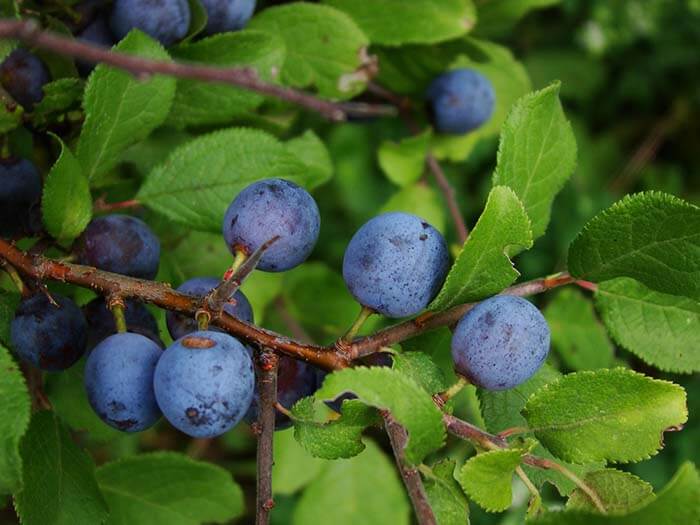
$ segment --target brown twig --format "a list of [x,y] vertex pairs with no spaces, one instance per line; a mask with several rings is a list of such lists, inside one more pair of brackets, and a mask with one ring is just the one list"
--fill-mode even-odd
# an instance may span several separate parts
[[257,525],[268,525],[270,513],[274,505],[272,486],[273,449],[273,437],[275,429],[275,411],[277,384],[278,357],[274,352],[264,349],[256,352],[258,402],[258,416],[257,427],[258,431],[257,458],[256,524]]
[[[468,236],[468,230],[457,201],[455,192],[445,175],[438,160],[430,151],[426,156],[426,165],[431,173],[447,204],[448,210],[457,231],[458,238],[461,244],[465,242]],[[399,96],[379,85],[374,83],[368,83],[368,91],[388,101],[393,104],[398,108],[400,115],[406,126],[413,135],[417,134],[421,131],[412,113],[412,105],[409,98]]]
[[90,63],[104,63],[129,72],[139,77],[147,77],[154,74],[160,74],[209,82],[228,84],[282,100],[318,113],[332,121],[344,121],[348,116],[395,115],[395,108],[379,105],[360,104],[357,108],[353,103],[339,104],[319,98],[307,93],[261,80],[256,70],[252,68],[224,68],[202,65],[150,59],[113,51],[105,47],[77,40],[44,30],[33,20],[0,19],[0,38],[12,38],[20,40],[29,45],[49,50],[56,53],[74,57]]
[[428,153],[426,157],[426,163],[446,201],[449,211],[456,229],[460,244],[462,244],[467,240],[468,234],[468,229],[465,222],[459,207],[454,190],[445,175],[438,161],[432,153]]
[[[224,311],[211,311],[204,300],[180,293],[163,283],[133,278],[80,265],[53,260],[42,256],[32,256],[18,249],[10,242],[0,239],[0,257],[26,276],[40,281],[49,280],[64,282],[90,289],[104,296],[118,296],[124,299],[133,298],[156,305],[165,309],[192,316],[201,311],[208,311],[211,316],[211,323],[248,343],[263,347],[306,361],[326,370],[340,369],[349,366],[353,360],[375,353],[383,348],[439,327],[455,324],[474,304],[459,305],[433,315],[400,323],[369,336],[360,338],[348,344],[344,351],[339,351],[335,345],[323,346],[293,340],[282,335],[247,323],[229,315]],[[540,293],[555,287],[575,282],[572,277],[564,273],[557,276],[530,281],[505,289],[503,294],[522,296]]]
[[443,414],[443,421],[449,433],[461,439],[467,440],[478,445],[482,448],[486,449],[499,448],[503,448],[508,446],[507,441],[497,435],[491,434],[472,424],[448,414]]
[[207,296],[205,300],[208,306],[211,311],[220,312],[244,281],[255,269],[265,251],[280,238],[278,234],[261,245],[257,250],[244,260],[236,270],[217,285]]
[[[91,267],[61,262],[40,256],[29,256],[7,241],[0,239],[0,258],[4,259],[25,275],[37,280],[53,280],[72,284],[93,290],[104,296],[116,295],[125,299],[135,298],[141,301],[154,304],[162,308],[193,316],[199,311],[206,308],[203,300],[177,292],[165,283],[143,280],[95,269]],[[244,322],[223,312],[211,312],[211,322],[248,343],[266,347],[274,350],[311,363],[327,370],[339,369],[350,365],[348,356],[337,354],[325,347],[293,341],[281,335]]]
[[426,493],[420,474],[417,468],[406,465],[404,458],[403,451],[407,442],[407,431],[399,424],[395,420],[388,411],[382,411],[382,416],[385,423],[385,428],[388,435],[398,468],[405,485],[408,493],[413,505],[417,520],[420,525],[437,525],[436,519]]
[[[449,433],[457,437],[468,441],[488,450],[507,448],[509,445],[505,437],[516,432],[504,432],[498,435],[491,434],[476,426],[448,414],[443,414],[443,421]],[[582,491],[586,493],[600,512],[605,513],[606,509],[596,492],[567,468],[554,461],[529,454],[523,454],[522,463],[542,469],[556,470],[576,484]],[[528,430],[518,428],[517,430]],[[526,484],[529,482],[523,479]]]

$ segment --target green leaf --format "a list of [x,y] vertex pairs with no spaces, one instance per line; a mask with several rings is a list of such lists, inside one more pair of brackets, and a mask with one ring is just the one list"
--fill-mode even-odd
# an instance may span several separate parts
[[[623,514],[653,499],[653,489],[651,485],[632,474],[614,469],[605,469],[588,473],[584,479],[587,486],[594,490],[600,499],[608,514]],[[595,505],[588,495],[577,487],[571,494],[567,503],[567,509],[583,510],[594,513],[599,513]]]
[[84,84],[82,80],[77,78],[63,78],[49,82],[42,87],[44,96],[34,107],[32,111],[32,118],[35,122],[44,123],[50,114],[55,113],[65,112],[80,100],[83,94]]
[[[509,428],[522,427],[527,427],[527,421],[520,413],[529,397],[545,385],[557,381],[562,375],[548,364],[544,364],[532,378],[515,388],[504,391],[489,391],[481,389],[477,390],[483,416],[487,430],[493,433],[498,433]],[[537,469],[523,464],[523,469],[534,484],[539,487],[548,482],[556,486],[561,495],[567,495],[575,488],[575,484],[557,471]],[[580,477],[584,476],[587,471],[598,470],[604,466],[604,462],[593,462],[582,465],[571,464],[556,460],[561,464]],[[552,454],[540,444],[531,453],[548,459],[557,460]]]
[[0,289],[0,344],[11,345],[10,338],[10,326],[15,314],[15,311],[21,300],[21,294]]
[[405,451],[407,461],[413,464],[418,463],[429,453],[441,447],[446,437],[441,412],[434,404],[430,395],[414,381],[395,370],[382,367],[360,368],[339,370],[327,376],[322,386],[315,394],[316,399],[334,399],[344,392],[352,392],[364,403],[390,412],[400,425],[405,427],[408,433],[408,441]]
[[45,391],[56,413],[72,430],[87,432],[91,438],[97,442],[105,442],[125,435],[104,423],[94,411],[90,405],[85,394],[84,377],[85,358],[61,373],[47,375],[45,386]]
[[562,374],[546,362],[529,380],[514,388],[502,391],[491,391],[477,388],[477,394],[480,401],[481,411],[488,431],[492,433],[498,433],[510,428],[527,426],[527,423],[521,412],[528,398],[547,384],[555,382],[561,378]]
[[679,427],[687,420],[686,395],[682,387],[669,382],[653,379],[624,368],[579,372],[567,375],[557,382],[546,385],[529,398],[523,410],[525,418],[539,440],[556,456],[568,461],[581,462],[603,460],[618,462],[636,462],[654,455],[661,448],[663,432]]
[[175,222],[196,230],[220,233],[225,210],[240,191],[251,183],[267,178],[280,177],[310,188],[320,182],[318,172],[307,168],[303,162],[286,150],[285,145],[272,136],[260,130],[240,128],[232,128],[201,136],[174,149],[166,161],[151,172],[136,197],[140,202]]
[[422,352],[405,352],[393,355],[393,369],[406,376],[411,378],[430,394],[436,394],[447,389],[448,385],[441,370],[427,354]]
[[568,288],[560,291],[548,305],[544,312],[545,317],[550,328],[552,345],[561,357],[566,366],[574,370],[581,370],[611,367],[613,360],[613,348],[604,328],[595,316],[593,305],[580,291]]
[[535,9],[547,7],[561,3],[561,0],[483,0],[478,3],[478,15],[479,19],[478,30],[479,34],[490,35],[490,36],[501,35],[508,30],[512,28],[515,23],[530,11]]
[[504,124],[499,145],[497,165],[493,180],[493,185],[503,185],[511,187],[523,203],[532,223],[533,238],[540,237],[545,231],[549,222],[552,203],[556,195],[573,172],[576,164],[576,141],[570,124],[566,119],[558,96],[560,83],[555,83],[545,89],[531,93],[521,98],[514,106]]
[[97,479],[111,510],[108,524],[153,525],[198,525],[202,523],[227,522],[241,515],[244,510],[243,493],[228,471],[211,463],[195,461],[181,454],[170,452],[158,452],[129,457],[103,465],[97,471]]
[[617,343],[636,355],[647,363],[663,370],[685,373],[700,371],[700,303],[688,298],[665,294],[653,291],[635,280],[627,278],[620,278],[600,283],[595,296],[596,306],[607,328]]
[[6,133],[18,127],[22,123],[24,111],[22,107],[18,104],[0,87],[0,133]]
[[424,480],[424,487],[438,524],[443,525],[467,525],[469,521],[469,506],[463,492],[454,477],[455,460],[443,460],[435,464],[431,468],[433,476],[426,476]]
[[47,232],[61,244],[67,244],[80,235],[92,218],[93,203],[87,178],[84,176],[81,165],[70,150],[57,135],[52,135],[61,145],[61,153],[48,174],[44,187],[42,197],[42,216]]
[[322,401],[318,401],[311,397],[306,397],[297,402],[293,407],[295,438],[312,456],[325,459],[349,458],[355,456],[363,451],[365,446],[361,438],[363,430],[370,425],[376,425],[381,421],[376,411],[357,400],[347,400],[343,402],[341,418],[330,421],[317,421],[319,409],[329,411]]
[[[245,30],[218,34],[192,43],[180,45],[172,50],[173,57],[181,61],[194,62],[217,67],[250,67],[256,70],[263,80],[271,81],[284,64],[285,48],[283,40],[275,34]],[[228,85],[185,79],[178,79],[175,96],[168,118],[168,123],[178,127],[201,125],[226,124],[234,118],[254,109],[263,102],[264,97],[257,93]]]
[[0,406],[0,495],[18,491],[22,485],[22,461],[19,450],[20,440],[27,428],[30,418],[30,401],[23,375],[5,347],[0,344],[0,398],[2,402]]
[[246,295],[253,306],[255,320],[260,324],[265,318],[265,308],[279,295],[283,288],[284,278],[284,274],[280,273],[253,272],[246,280],[241,289]]
[[426,156],[432,132],[428,129],[420,134],[405,138],[397,143],[390,141],[385,141],[380,144],[377,152],[379,165],[390,181],[403,188],[418,181],[424,172]]
[[476,21],[476,11],[471,0],[412,0],[408,2],[400,0],[376,0],[372,2],[359,2],[355,0],[323,0],[326,3],[349,14],[367,35],[372,43],[397,46],[410,43],[432,44],[458,37],[472,29]]
[[[176,80],[172,77],[157,75],[147,80],[138,79],[126,71],[98,65],[88,79],[83,102],[86,117],[77,147],[77,155],[83,166],[86,176],[91,180],[111,169],[118,162],[119,154],[129,146],[142,140],[167,119],[174,96]],[[137,30],[133,30],[114,48],[119,51],[153,59],[167,60],[169,56],[160,44]]]
[[645,192],[626,197],[592,219],[569,247],[568,262],[569,270],[574,277],[600,282],[618,277],[631,277],[652,289],[660,292],[690,297],[696,299],[700,298],[700,208],[668,194],[657,192]]
[[485,208],[474,229],[465,243],[449,273],[439,294],[429,307],[433,311],[445,309],[455,305],[482,299],[498,293],[515,281],[520,274],[513,266],[510,258],[518,252],[532,246],[532,236],[529,220],[522,203],[510,188],[497,186],[491,190]]
[[294,437],[294,429],[290,429],[282,431],[275,431],[273,440],[274,464],[272,470],[273,493],[288,495],[293,494],[310,483],[319,476],[325,466],[326,462],[309,454],[297,441]]
[[108,516],[107,506],[95,479],[95,468],[91,458],[75,444],[69,433],[52,412],[42,411],[33,415],[27,432],[22,440],[20,447],[23,464],[23,489],[14,494],[15,508],[23,525],[48,525],[72,523],[98,524],[104,523]]
[[[357,302],[349,295],[342,277],[339,273],[321,262],[312,261],[304,264],[285,274],[284,283],[281,291],[290,314],[296,319],[302,322],[303,326],[309,330],[313,339],[325,343],[330,343],[337,339],[338,335],[348,328],[357,316],[358,308]],[[318,301],[318,290],[323,290],[324,296],[324,301]]]
[[355,458],[330,462],[321,474],[305,489],[294,510],[292,525],[304,525],[320,523],[332,523],[336,525],[350,525],[358,523],[365,525],[408,525],[410,521],[410,511],[403,487],[393,464],[374,442],[368,440],[364,451]]
[[285,144],[287,151],[294,155],[305,164],[310,171],[313,170],[316,174],[314,178],[319,185],[331,178],[333,174],[333,164],[326,146],[313,130],[307,130],[300,136],[290,139]]
[[350,98],[363,90],[368,78],[367,73],[362,69],[368,60],[366,48],[369,43],[367,37],[345,13],[327,6],[298,2],[285,5],[270,7],[257,14],[248,25],[249,29],[261,30],[281,37],[286,44],[287,56],[282,71],[281,79],[285,83],[298,88],[314,86],[323,97]]
[[380,213],[399,211],[411,213],[420,217],[426,221],[439,231],[445,232],[446,223],[445,208],[443,198],[435,189],[428,185],[421,182],[412,185],[404,187],[392,195],[386,203],[380,208]]
[[699,523],[700,519],[700,507],[697,503],[700,499],[700,477],[696,468],[691,462],[685,462],[678,470],[672,479],[656,497],[647,500],[647,504],[639,507],[623,516],[603,516],[590,513],[577,509],[564,512],[554,512],[546,513],[532,523],[539,525],[669,525]]
[[461,469],[458,478],[459,482],[468,496],[488,512],[500,512],[506,510],[512,504],[512,479],[515,469],[521,462],[522,451],[515,449],[501,449],[481,453],[469,459]]

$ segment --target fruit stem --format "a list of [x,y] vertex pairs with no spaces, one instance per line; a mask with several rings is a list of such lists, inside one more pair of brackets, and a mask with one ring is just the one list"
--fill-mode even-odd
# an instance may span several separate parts
[[575,474],[565,467],[557,462],[546,459],[533,456],[526,456],[524,459],[526,463],[532,466],[540,468],[555,470],[557,471],[569,479],[589,497],[599,512],[603,514],[607,513],[606,509],[596,492]]
[[108,302],[111,311],[115,322],[117,333],[127,333],[127,326],[125,316],[125,304],[121,298],[110,298]]
[[446,402],[453,398],[462,391],[463,388],[469,384],[469,382],[464,376],[459,376],[458,381],[455,383],[442,393],[440,395],[441,399]]
[[345,343],[350,343],[354,339],[357,334],[369,317],[375,313],[372,309],[366,306],[362,306],[362,308],[358,316],[351,326],[345,334],[340,340]]
[[18,272],[11,266],[9,264],[3,263],[2,266],[4,270],[8,275],[22,296],[25,297],[28,295],[28,291],[25,286],[24,282]]
[[198,330],[203,331],[208,330],[209,324],[211,317],[210,313],[204,310],[200,310],[196,313],[195,317],[197,321],[198,325]]
[[295,420],[296,419],[292,412],[282,405],[277,401],[274,406],[276,410],[291,420]]
[[532,497],[528,506],[528,510],[527,512],[529,518],[537,515],[541,508],[541,496],[538,490],[534,485],[522,468],[521,466],[517,466],[515,471],[531,493]]
[[229,270],[227,271],[227,275],[234,275],[248,257],[245,252],[239,250],[235,251],[234,259]]

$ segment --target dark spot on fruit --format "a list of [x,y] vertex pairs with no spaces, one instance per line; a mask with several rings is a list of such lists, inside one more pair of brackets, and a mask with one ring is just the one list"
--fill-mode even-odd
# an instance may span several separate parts
[[419,236],[419,240],[423,241],[427,240],[428,237],[427,234],[422,234]]
[[118,401],[114,400],[109,403],[109,409],[115,412],[119,412],[122,411],[126,409],[126,406],[122,403]]
[[115,426],[121,430],[127,430],[133,427],[138,423],[137,421],[133,419],[119,420],[114,419],[110,419],[110,420]]

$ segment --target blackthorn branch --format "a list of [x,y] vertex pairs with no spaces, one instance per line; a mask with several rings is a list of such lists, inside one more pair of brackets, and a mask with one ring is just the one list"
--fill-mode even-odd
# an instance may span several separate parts
[[307,93],[263,81],[253,68],[223,68],[158,60],[148,59],[113,51],[103,46],[69,38],[43,29],[33,20],[0,19],[0,38],[12,38],[20,40],[29,45],[49,50],[53,52],[77,58],[90,63],[104,63],[127,71],[140,77],[147,77],[154,74],[161,74],[210,82],[229,84],[288,102],[318,113],[332,121],[345,121],[348,116],[364,117],[377,116],[394,116],[397,110],[392,106],[348,103],[339,104],[319,98]]

